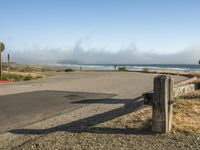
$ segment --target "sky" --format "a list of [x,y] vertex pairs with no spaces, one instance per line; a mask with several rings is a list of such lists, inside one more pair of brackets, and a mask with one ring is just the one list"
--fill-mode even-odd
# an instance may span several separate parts
[[197,63],[200,58],[200,0],[0,0],[0,40],[6,45],[6,49],[3,53],[5,60],[7,53],[10,53],[12,60],[21,63],[53,64],[60,60],[78,60],[87,63],[131,63],[135,64],[140,63],[150,64],[157,63],[178,63],[183,64],[188,63],[192,64]]

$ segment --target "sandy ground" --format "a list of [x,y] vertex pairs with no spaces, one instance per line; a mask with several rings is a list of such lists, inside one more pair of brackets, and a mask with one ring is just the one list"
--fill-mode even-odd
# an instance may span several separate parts
[[[198,149],[198,142],[199,135],[189,135],[188,141],[185,135],[169,135],[165,136],[161,135],[155,135],[151,133],[145,132],[147,130],[136,130],[132,127],[130,128],[121,124],[113,123],[112,121],[118,118],[140,110],[140,109],[145,107],[142,104],[141,93],[152,90],[153,84],[153,78],[157,75],[153,74],[127,72],[74,72],[72,73],[60,73],[55,76],[34,81],[22,82],[9,85],[0,85],[0,96],[17,94],[29,92],[42,91],[55,91],[78,92],[112,94],[117,96],[105,100],[81,101],[78,103],[91,104],[84,107],[65,113],[58,115],[29,124],[20,127],[4,133],[0,134],[0,148],[5,149],[13,148],[20,149],[143,149],[147,148],[152,149],[158,148],[159,149],[173,148],[180,149],[192,149],[190,148]],[[175,81],[182,80],[184,77],[174,77]],[[112,122],[112,127],[108,126],[110,121]],[[186,145],[180,145],[184,143]]]

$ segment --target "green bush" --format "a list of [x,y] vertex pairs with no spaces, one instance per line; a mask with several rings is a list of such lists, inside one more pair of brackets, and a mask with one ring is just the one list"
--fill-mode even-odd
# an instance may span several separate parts
[[20,81],[24,78],[23,77],[22,75],[10,74],[3,74],[1,80],[7,80]]
[[75,71],[73,69],[69,68],[68,68],[64,70],[66,71],[64,72],[70,72]]
[[127,71],[127,68],[125,67],[120,67],[119,66],[118,71]]
[[146,73],[149,73],[151,71],[147,68],[144,68],[142,71]]
[[18,81],[28,81],[33,79],[37,79],[41,78],[41,76],[37,76],[25,75],[14,74],[10,74],[6,73],[8,74],[3,74],[1,80],[5,80]]
[[28,81],[34,78],[30,75],[27,76],[24,76],[23,79],[24,81]]

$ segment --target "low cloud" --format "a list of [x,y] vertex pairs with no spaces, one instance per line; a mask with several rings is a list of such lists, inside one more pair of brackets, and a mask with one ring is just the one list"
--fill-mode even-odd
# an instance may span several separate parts
[[19,51],[11,52],[11,57],[12,61],[19,63],[34,64],[54,64],[61,60],[71,61],[75,60],[76,61],[83,62],[89,64],[196,64],[200,58],[200,46],[195,46],[187,48],[177,53],[171,54],[159,54],[150,52],[143,52],[137,49],[137,47],[133,44],[126,47],[120,49],[116,52],[110,52],[105,48],[99,49],[101,48],[92,48],[86,49],[81,43],[77,43],[74,47],[70,48],[41,48],[38,46],[33,46],[32,48],[24,49],[23,51]]

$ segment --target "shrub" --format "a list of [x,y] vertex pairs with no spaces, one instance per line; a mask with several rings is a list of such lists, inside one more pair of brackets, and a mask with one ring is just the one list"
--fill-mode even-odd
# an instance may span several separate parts
[[25,75],[15,74],[11,73],[13,74],[9,73],[11,74],[7,73],[5,74],[3,74],[1,80],[5,80],[18,81],[28,81],[34,79],[38,79],[42,77],[40,76]]
[[127,68],[125,67],[120,67],[119,66],[118,71],[127,71]]
[[1,79],[4,80],[9,80],[16,81],[20,81],[24,78],[23,77],[22,75],[12,74],[3,74]]
[[28,66],[25,67],[19,70],[21,72],[32,72],[34,69]]
[[142,71],[142,72],[149,73],[151,71],[147,68],[144,68]]
[[23,79],[24,81],[28,81],[34,78],[30,75],[27,76],[24,76]]
[[74,70],[70,68],[68,68],[64,70],[66,71],[64,72],[72,72]]

